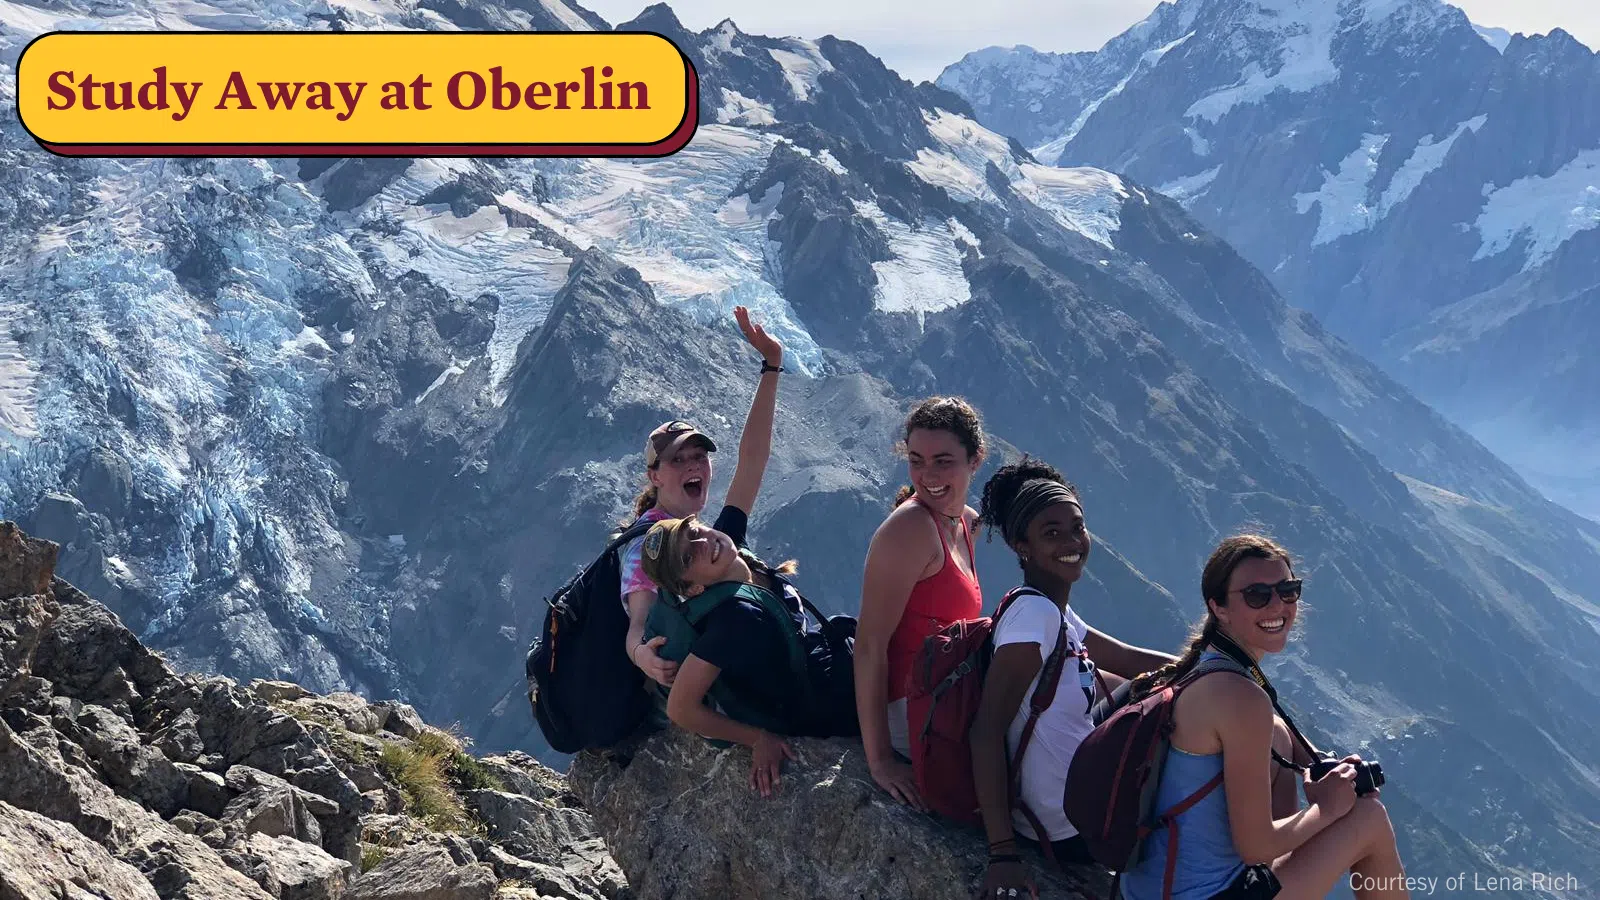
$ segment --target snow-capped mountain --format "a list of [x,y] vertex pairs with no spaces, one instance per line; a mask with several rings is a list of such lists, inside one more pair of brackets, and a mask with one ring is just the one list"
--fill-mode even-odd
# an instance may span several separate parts
[[[1600,876],[1588,850],[1600,837],[1600,784],[1581,749],[1600,741],[1600,528],[1542,499],[1508,467],[1277,295],[1263,273],[1146,183],[1101,169],[1050,167],[975,120],[968,104],[933,85],[911,86],[850,42],[749,36],[730,22],[693,34],[659,5],[618,29],[659,31],[686,49],[701,76],[701,127],[689,148],[661,160],[69,160],[45,154],[15,127],[0,130],[0,424],[0,514],[64,544],[61,568],[179,666],[402,696],[435,722],[459,721],[483,748],[538,747],[522,691],[521,661],[549,593],[591,556],[640,486],[640,438],[663,419],[686,416],[734,447],[757,367],[728,320],[733,304],[748,304],[788,347],[774,456],[752,529],[759,553],[799,557],[803,589],[826,610],[854,611],[864,550],[903,474],[892,447],[905,409],[928,392],[964,393],[984,412],[997,449],[982,476],[1023,450],[1052,461],[1080,486],[1098,542],[1074,602],[1097,627],[1151,646],[1174,646],[1202,609],[1193,589],[1204,557],[1221,533],[1259,522],[1304,556],[1307,632],[1272,672],[1320,744],[1378,755],[1392,782],[1384,791],[1412,866],[1450,872],[1497,868]],[[603,23],[569,3],[154,3],[116,11],[0,0],[0,65],[38,31],[70,27],[479,28]],[[991,600],[1012,585],[1015,561],[999,542],[979,543],[979,568]],[[733,462],[721,453],[714,496]]]
[[1307,309],[1518,468],[1550,497],[1600,518],[1600,408],[1593,397],[1600,370],[1589,348],[1600,335],[1600,229],[1600,116],[1592,99],[1600,89],[1600,58],[1562,30],[1533,38],[1474,26],[1460,10],[1437,0],[1180,0],[1165,4],[1096,53],[1052,54],[1025,47],[979,50],[943,72],[938,83],[968,99],[982,123],[1020,139],[1043,162],[1106,167],[1172,196],[1267,274],[1291,303]]

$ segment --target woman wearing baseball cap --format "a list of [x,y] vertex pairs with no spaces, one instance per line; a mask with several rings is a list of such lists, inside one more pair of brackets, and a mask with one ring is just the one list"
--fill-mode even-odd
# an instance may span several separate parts
[[[716,444],[692,424],[675,419],[654,429],[647,438],[644,453],[647,485],[635,502],[634,521],[658,521],[695,515],[705,507],[713,472],[710,454],[716,451]],[[763,356],[759,383],[741,435],[738,460],[725,503],[747,515],[753,505],[770,455],[777,388],[783,353],[781,344],[750,320],[747,308],[740,306],[734,309],[736,320],[747,342]],[[645,624],[659,585],[641,567],[640,538],[625,546],[621,552],[621,593],[631,621],[624,648],[630,659],[649,677],[664,686],[671,686],[679,665],[661,658],[657,651],[665,640],[644,641]]]

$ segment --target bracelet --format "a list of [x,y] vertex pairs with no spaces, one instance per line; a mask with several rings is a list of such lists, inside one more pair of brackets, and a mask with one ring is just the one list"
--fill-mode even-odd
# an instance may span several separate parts
[[782,373],[786,371],[782,366],[774,366],[764,360],[763,361],[760,373],[765,374],[769,372]]
[[988,861],[990,865],[1005,863],[1021,863],[1022,859],[1020,855],[1016,854],[990,854]]

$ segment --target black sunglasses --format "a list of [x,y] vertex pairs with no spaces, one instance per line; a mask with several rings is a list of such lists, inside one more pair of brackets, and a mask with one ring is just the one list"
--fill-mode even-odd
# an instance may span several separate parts
[[1268,606],[1275,591],[1285,604],[1297,603],[1302,591],[1302,581],[1298,579],[1286,579],[1274,585],[1259,583],[1249,585],[1237,590],[1251,609],[1260,609]]

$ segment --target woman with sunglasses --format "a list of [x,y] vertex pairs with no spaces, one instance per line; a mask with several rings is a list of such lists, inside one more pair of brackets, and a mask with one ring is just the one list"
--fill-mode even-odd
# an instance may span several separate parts
[[[1170,900],[1279,900],[1324,898],[1349,873],[1356,898],[1409,898],[1392,826],[1377,791],[1357,798],[1352,755],[1320,779],[1302,781],[1308,805],[1301,809],[1293,780],[1275,759],[1293,747],[1266,689],[1259,663],[1265,656],[1283,651],[1294,624],[1302,588],[1286,549],[1259,535],[1237,535],[1224,540],[1212,554],[1202,574],[1202,593],[1208,608],[1205,621],[1179,661],[1133,680],[1130,703],[1177,681],[1208,659],[1226,657],[1248,665],[1251,678],[1225,671],[1193,681],[1176,699],[1173,731],[1156,798],[1156,809],[1169,809],[1221,774],[1223,783],[1177,817],[1179,838]],[[1169,826],[1161,826],[1143,842],[1144,855],[1120,880],[1125,900],[1162,900]],[[1309,762],[1305,753],[1294,753],[1296,763]]]

